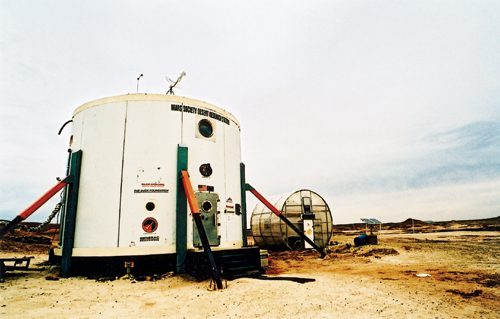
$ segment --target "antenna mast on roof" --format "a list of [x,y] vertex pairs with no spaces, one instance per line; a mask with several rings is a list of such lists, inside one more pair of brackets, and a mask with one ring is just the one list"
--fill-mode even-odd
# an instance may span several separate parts
[[137,78],[137,80],[136,93],[140,92],[139,91],[139,79],[140,81],[141,77],[143,77],[143,76],[142,72]]
[[169,95],[167,94],[175,95],[173,89],[182,79],[186,74],[187,73],[183,71],[180,75],[175,82],[168,78],[167,79],[168,82],[170,83],[169,88],[166,94]]

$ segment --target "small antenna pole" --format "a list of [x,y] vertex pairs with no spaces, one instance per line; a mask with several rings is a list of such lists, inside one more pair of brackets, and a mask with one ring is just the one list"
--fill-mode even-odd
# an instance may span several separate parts
[[143,77],[143,74],[140,74],[137,78],[137,82],[136,93],[140,92],[139,91],[139,82],[141,77]]
[[169,95],[167,94],[175,95],[173,90],[175,86],[179,83],[186,74],[187,73],[183,71],[175,82],[172,83],[172,81],[168,79],[171,84],[170,83],[169,88],[166,94]]

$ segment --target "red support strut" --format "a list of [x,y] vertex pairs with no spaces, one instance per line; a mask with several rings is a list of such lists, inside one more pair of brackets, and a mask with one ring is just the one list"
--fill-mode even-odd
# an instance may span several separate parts
[[198,214],[200,213],[198,203],[195,196],[189,176],[188,172],[186,170],[182,170],[181,173],[182,180],[187,200],[192,214]]
[[184,189],[190,208],[193,218],[195,222],[204,251],[208,259],[211,269],[212,274],[212,278],[215,283],[215,287],[218,289],[223,289],[223,285],[221,280],[219,274],[218,268],[216,264],[215,259],[211,250],[208,238],[205,230],[202,221],[197,199],[196,198],[192,186],[188,172],[186,170],[182,170],[181,173],[182,181]]
[[23,220],[27,218],[31,215],[56,194],[63,188],[68,184],[65,177],[65,179],[64,179],[60,181],[53,187],[43,195],[31,205],[19,214],[18,216],[20,216]]
[[27,218],[40,208],[44,204],[51,198],[56,194],[69,183],[68,181],[68,177],[67,177],[60,181],[53,187],[32,204],[15,217],[12,221],[7,224],[4,228],[0,229],[0,238],[4,236],[8,232],[13,229],[21,222]]

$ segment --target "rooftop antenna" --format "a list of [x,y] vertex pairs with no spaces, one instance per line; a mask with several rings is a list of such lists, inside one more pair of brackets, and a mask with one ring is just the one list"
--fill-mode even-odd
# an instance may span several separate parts
[[183,71],[180,75],[175,82],[171,80],[171,79],[167,77],[167,81],[170,83],[169,88],[166,94],[169,95],[167,94],[175,95],[173,89],[182,79],[186,74],[187,73]]
[[142,76],[143,78],[143,74],[141,73],[137,78],[137,84],[136,93],[140,92],[139,91],[139,81]]

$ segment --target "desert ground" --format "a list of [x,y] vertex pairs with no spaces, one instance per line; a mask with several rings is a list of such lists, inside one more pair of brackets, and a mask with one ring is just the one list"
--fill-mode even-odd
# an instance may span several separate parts
[[244,278],[228,281],[226,290],[210,291],[208,281],[198,282],[186,275],[165,275],[153,281],[139,281],[126,278],[103,281],[83,277],[57,278],[57,268],[43,264],[47,259],[45,244],[14,244],[0,240],[0,257],[34,255],[33,267],[45,266],[43,271],[9,272],[4,283],[0,283],[0,318],[133,318],[137,317],[160,318],[500,318],[500,231],[464,231],[421,233],[401,233],[381,230],[378,245],[351,247],[353,235],[344,233],[334,235],[330,253],[322,260],[315,251],[299,251],[271,252],[267,277],[294,277],[315,279],[311,282],[301,283],[290,280],[269,280]]

